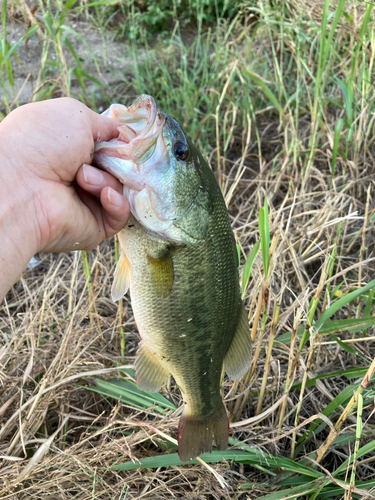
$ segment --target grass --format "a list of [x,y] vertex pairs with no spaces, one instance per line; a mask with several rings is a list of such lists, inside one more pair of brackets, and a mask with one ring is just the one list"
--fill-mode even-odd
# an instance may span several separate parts
[[[375,441],[374,398],[375,343],[373,230],[374,226],[374,127],[375,105],[372,73],[375,54],[373,3],[344,1],[307,3],[294,0],[247,0],[227,13],[221,3],[214,13],[198,1],[191,3],[189,23],[184,22],[185,4],[171,3],[171,8],[159,13],[162,29],[150,21],[150,3],[39,1],[34,12],[22,1],[3,2],[1,53],[2,111],[4,115],[20,103],[22,96],[15,84],[26,40],[34,47],[38,71],[30,100],[66,95],[76,96],[98,111],[113,102],[128,103],[143,91],[155,96],[160,108],[177,118],[212,165],[223,191],[240,253],[241,286],[254,342],[252,363],[242,381],[223,380],[223,393],[231,419],[230,449],[202,456],[200,463],[180,464],[174,440],[182,401],[179,389],[170,381],[159,395],[150,395],[136,389],[132,368],[139,338],[128,298],[118,307],[108,298],[116,259],[114,242],[106,241],[95,252],[37,256],[38,264],[24,273],[0,307],[0,423],[0,498],[193,499],[375,498]],[[12,23],[23,28],[22,35],[11,43]],[[113,66],[123,66],[122,74],[108,83]],[[106,51],[103,56],[92,40],[104,40]]]

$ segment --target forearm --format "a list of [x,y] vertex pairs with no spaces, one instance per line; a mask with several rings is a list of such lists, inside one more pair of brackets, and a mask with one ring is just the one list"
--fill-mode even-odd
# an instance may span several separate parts
[[[0,233],[1,237],[0,254],[0,304],[6,294],[19,277],[33,255],[38,251],[36,243],[34,222],[32,220],[32,213],[30,213],[30,201],[26,192],[24,196],[20,200],[19,191],[14,190],[14,185],[10,179],[8,183],[6,178],[1,178],[2,184],[0,187]],[[4,158],[0,156],[0,160],[4,167]]]

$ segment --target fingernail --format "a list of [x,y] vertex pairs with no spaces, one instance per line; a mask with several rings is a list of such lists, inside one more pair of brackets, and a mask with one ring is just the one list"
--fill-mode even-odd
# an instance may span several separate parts
[[96,186],[102,184],[103,180],[103,176],[100,170],[89,165],[84,164],[83,167],[83,172],[84,178],[86,183]]
[[109,188],[108,191],[108,199],[110,203],[116,206],[120,206],[122,203],[122,196],[115,190],[111,188]]

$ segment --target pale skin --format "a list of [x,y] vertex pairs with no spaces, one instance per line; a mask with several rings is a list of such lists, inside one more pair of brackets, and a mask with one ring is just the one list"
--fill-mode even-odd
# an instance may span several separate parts
[[95,113],[78,101],[70,98],[61,98],[22,106],[9,114],[0,124],[0,303],[11,286],[15,283],[33,255],[38,252],[63,252],[82,249],[87,250],[93,249],[104,239],[114,235],[124,227],[129,215],[129,204],[122,194],[122,185],[113,176],[90,165],[93,158],[95,140],[109,140],[118,136],[117,123]]

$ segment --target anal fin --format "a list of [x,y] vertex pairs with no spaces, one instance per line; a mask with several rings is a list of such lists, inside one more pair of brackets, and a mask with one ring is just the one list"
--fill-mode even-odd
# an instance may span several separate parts
[[247,371],[249,367],[252,355],[250,330],[249,327],[246,312],[242,302],[241,303],[237,321],[236,330],[230,346],[224,358],[224,363],[225,371],[232,380],[237,380],[243,376]]
[[115,302],[120,299],[125,295],[129,288],[130,284],[130,265],[125,253],[121,251],[120,257],[117,263],[114,275],[114,279],[111,291],[111,296],[113,301]]
[[156,358],[145,345],[141,343],[137,353],[135,365],[137,386],[142,390],[149,392],[158,392],[161,387],[166,381],[168,379],[169,375],[164,369]]

